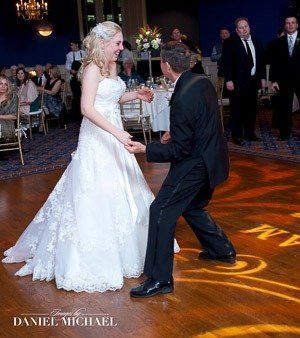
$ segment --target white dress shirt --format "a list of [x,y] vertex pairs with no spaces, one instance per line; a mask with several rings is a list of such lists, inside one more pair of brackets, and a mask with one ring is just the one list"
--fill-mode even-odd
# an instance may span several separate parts
[[73,61],[80,61],[86,56],[86,52],[82,50],[77,50],[79,51],[70,51],[66,56],[66,62],[65,66],[68,71],[70,72]]
[[39,85],[44,86],[45,85],[47,80],[44,73],[43,72],[42,76],[38,76],[38,84],[40,81],[41,78],[41,84]]
[[251,70],[251,74],[252,76],[256,74],[256,54],[254,45],[251,38],[251,36],[250,34],[248,39],[241,38],[242,41],[246,51],[247,52],[246,42],[243,40],[247,40],[250,49],[252,54],[253,62],[253,66]]
[[290,39],[291,37],[292,39],[292,45],[294,49],[296,39],[297,37],[298,32],[297,30],[292,34],[286,34],[287,38],[288,45],[289,47]]

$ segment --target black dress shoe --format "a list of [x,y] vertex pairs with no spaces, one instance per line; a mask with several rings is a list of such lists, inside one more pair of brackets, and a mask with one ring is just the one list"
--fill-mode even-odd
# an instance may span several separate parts
[[220,261],[225,263],[232,264],[236,263],[236,255],[235,253],[231,253],[227,255],[217,256],[216,257],[212,256],[206,251],[201,251],[199,255],[199,259],[207,260]]
[[130,294],[131,297],[138,298],[147,298],[161,293],[163,294],[172,292],[174,288],[173,285],[173,279],[170,281],[165,281],[161,282],[150,278],[137,287],[131,289]]
[[243,139],[241,138],[232,138],[232,142],[237,145],[240,146],[244,146],[245,143]]

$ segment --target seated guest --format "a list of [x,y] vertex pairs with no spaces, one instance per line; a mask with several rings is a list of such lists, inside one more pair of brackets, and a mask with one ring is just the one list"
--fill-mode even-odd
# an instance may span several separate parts
[[128,85],[128,83],[132,80],[138,81],[137,82],[138,84],[143,83],[144,83],[144,79],[134,70],[134,63],[132,59],[124,59],[122,63],[124,70],[118,74],[121,79]]
[[171,34],[171,40],[173,41],[180,42],[186,45],[190,50],[190,51],[194,53],[197,60],[195,64],[194,65],[192,72],[201,74],[205,74],[202,64],[201,59],[201,53],[198,47],[190,40],[184,35],[181,32],[178,28],[174,28]]
[[192,41],[187,38],[186,35],[182,34],[180,30],[178,28],[174,28],[172,31],[171,36],[171,40],[173,41],[180,42],[186,45],[192,52],[197,53],[197,48]]
[[44,68],[45,68],[44,72],[44,76],[46,77],[47,80],[50,76],[50,70],[52,66],[52,65],[51,63],[47,63]]
[[59,69],[57,66],[52,66],[52,68],[50,68],[49,75],[50,76],[45,85],[44,90],[44,104],[48,109],[50,113],[56,117],[59,117],[64,107],[64,105],[60,94],[62,82]]
[[25,68],[17,68],[16,75],[17,73],[17,81],[18,93],[20,100],[20,109],[22,114],[27,113],[38,110],[40,106],[40,103],[38,97],[38,93],[37,89],[35,85],[31,79],[29,79],[28,73],[23,69]]
[[11,139],[15,137],[15,128],[14,121],[16,118],[18,106],[18,97],[16,93],[12,89],[12,84],[5,75],[0,75],[0,142],[4,140]]
[[6,67],[4,65],[0,65],[0,75],[5,75],[6,71]]
[[11,76],[8,77],[9,81],[10,80],[13,85],[13,86],[17,87],[17,78],[16,73],[17,67],[16,65],[12,65],[10,68]]
[[31,78],[31,79],[37,87],[38,91],[41,91],[43,88],[45,84],[47,79],[44,73],[43,68],[42,66],[37,64],[34,69],[36,74],[36,75]]
[[123,62],[126,59],[133,59],[132,47],[130,43],[128,41],[124,40],[123,43],[123,47],[125,48],[121,52],[118,59],[119,62]]

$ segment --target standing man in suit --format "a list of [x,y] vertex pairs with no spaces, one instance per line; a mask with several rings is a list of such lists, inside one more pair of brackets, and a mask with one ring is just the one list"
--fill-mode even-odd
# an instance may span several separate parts
[[291,137],[292,123],[292,107],[294,95],[295,93],[300,103],[300,36],[298,30],[298,19],[294,16],[285,18],[285,27],[286,35],[283,36],[277,39],[272,48],[272,53],[270,65],[270,79],[272,83],[272,89],[279,93],[279,101],[280,107],[278,119],[278,126],[280,133],[279,140],[283,141],[287,140]]
[[255,127],[257,108],[257,102],[258,90],[260,86],[266,87],[266,69],[264,61],[264,53],[262,45],[255,39],[251,37],[249,22],[247,18],[238,18],[235,22],[236,31],[237,35],[231,37],[225,40],[223,50],[222,59],[223,63],[226,87],[230,93],[230,97],[232,132],[232,141],[239,146],[244,146],[244,140],[255,141],[261,140],[255,135]]
[[224,41],[230,37],[230,32],[228,28],[222,27],[219,34],[220,36],[220,41],[213,46],[213,49],[210,58],[212,62],[217,62],[218,72],[218,77],[223,79],[224,75],[222,67],[222,53],[223,45]]
[[223,133],[216,92],[212,84],[206,77],[190,72],[190,51],[187,46],[179,42],[171,41],[162,46],[161,53],[161,68],[164,75],[176,83],[171,101],[170,116],[170,131],[171,139],[169,143],[151,143],[146,146],[138,142],[130,141],[130,146],[126,147],[130,153],[146,153],[148,162],[171,162],[170,170],[157,196],[151,205],[150,212],[148,241],[144,269],[144,274],[149,278],[138,287],[131,290],[130,295],[134,297],[150,297],[160,293],[167,293],[173,291],[173,280],[172,276],[174,247],[174,234],[177,220],[182,215],[190,226],[204,249],[199,255],[199,259],[216,260],[233,264],[237,258],[233,246],[222,230],[214,221],[205,209],[213,195],[214,188],[227,179],[229,171],[229,163],[226,140]]

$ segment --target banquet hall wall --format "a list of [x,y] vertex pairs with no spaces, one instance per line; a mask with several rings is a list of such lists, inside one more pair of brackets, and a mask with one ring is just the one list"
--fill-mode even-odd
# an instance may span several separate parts
[[[8,67],[13,64],[19,63],[23,63],[27,66],[32,66],[38,63],[44,64],[48,62],[55,64],[65,64],[65,54],[69,51],[69,41],[74,38],[78,40],[79,36],[77,5],[77,0],[53,0],[49,1],[49,16],[41,22],[26,21],[17,17],[16,13],[15,0],[1,0],[0,9],[0,20],[1,24],[0,35],[0,63]],[[39,35],[36,28],[41,24],[45,25],[50,23],[54,30],[51,36],[46,38]]]

